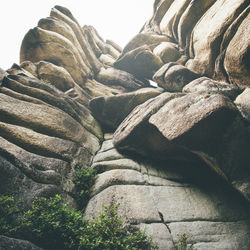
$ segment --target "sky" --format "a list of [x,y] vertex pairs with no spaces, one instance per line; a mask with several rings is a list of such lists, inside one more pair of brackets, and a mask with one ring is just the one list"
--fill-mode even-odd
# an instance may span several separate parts
[[146,21],[152,16],[154,0],[56,0],[7,0],[1,1],[0,22],[0,67],[5,70],[11,67],[13,63],[19,64],[19,53],[22,40],[28,30],[35,27],[40,19],[48,16],[52,7],[59,5],[66,7],[70,10],[81,26],[86,25],[91,25],[95,27],[102,38],[112,40],[122,47],[137,34]]

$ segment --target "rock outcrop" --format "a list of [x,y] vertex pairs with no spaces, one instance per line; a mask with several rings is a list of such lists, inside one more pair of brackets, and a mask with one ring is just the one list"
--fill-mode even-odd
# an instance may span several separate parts
[[[50,17],[41,19],[36,27],[28,31],[23,40],[20,52],[20,65],[14,64],[8,71],[0,70],[0,193],[14,196],[23,210],[29,208],[34,199],[41,196],[49,197],[59,192],[72,207],[76,206],[73,176],[77,167],[93,167],[98,173],[85,214],[89,218],[96,215],[108,204],[120,202],[118,211],[125,222],[139,228],[146,229],[148,234],[153,236],[161,249],[171,249],[177,240],[177,234],[187,233],[195,249],[250,249],[250,121],[249,14],[250,7],[247,0],[216,0],[203,1],[155,0],[153,17],[147,21],[141,31],[122,49],[110,40],[104,41],[92,26],[81,27],[68,9],[57,5],[51,10]],[[24,249],[40,249],[30,243],[1,236],[0,246],[16,249],[22,244]],[[150,86],[151,81],[157,83],[159,87]]]

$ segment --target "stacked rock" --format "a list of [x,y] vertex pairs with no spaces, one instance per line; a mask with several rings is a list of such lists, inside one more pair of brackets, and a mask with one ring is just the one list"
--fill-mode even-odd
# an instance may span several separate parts
[[[119,213],[125,221],[135,227],[146,228],[148,234],[153,235],[161,250],[171,248],[177,240],[178,233],[188,233],[195,249],[249,249],[250,219],[249,212],[250,190],[250,114],[249,21],[249,4],[247,0],[216,0],[203,1],[156,0],[152,17],[141,30],[123,49],[110,40],[104,41],[92,26],[81,27],[69,10],[60,6],[55,6],[48,17],[40,20],[35,28],[28,31],[23,40],[20,52],[20,65],[15,64],[6,72],[0,69],[0,190],[2,194],[9,195],[22,200],[25,209],[29,208],[34,199],[41,196],[49,197],[59,192],[73,206],[75,205],[73,177],[76,167],[93,167],[98,174],[85,214],[90,218],[102,210],[105,205],[120,202]],[[2,237],[2,242],[10,246],[19,240]],[[159,87],[150,86],[150,81],[155,81]]]

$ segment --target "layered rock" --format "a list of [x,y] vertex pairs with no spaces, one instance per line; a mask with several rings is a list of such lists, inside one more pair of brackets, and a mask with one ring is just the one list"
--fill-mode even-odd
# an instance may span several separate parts
[[41,19],[36,27],[28,31],[23,40],[20,52],[20,65],[15,64],[6,72],[1,69],[0,106],[0,135],[1,145],[0,149],[1,161],[1,193],[14,195],[16,199],[20,198],[26,208],[30,206],[32,201],[39,196],[49,196],[59,192],[74,205],[74,185],[72,181],[72,177],[76,166],[87,167],[91,165],[92,159],[99,148],[103,138],[103,133],[99,124],[92,115],[89,108],[89,101],[93,98],[100,96],[110,96],[140,88],[144,83],[127,72],[113,68],[113,63],[119,56],[122,50],[112,41],[105,42],[92,26],[80,26],[69,10],[60,6],[56,6],[51,10],[50,17]]
[[[213,173],[206,168],[205,163],[188,163],[183,161],[178,163],[168,160],[164,162],[158,160],[150,161],[136,157],[130,158],[118,152],[114,147],[112,141],[112,134],[106,134],[102,147],[97,154],[94,159],[92,167],[98,171],[98,177],[92,191],[93,196],[89,203],[85,212],[88,217],[96,216],[103,208],[107,204],[119,202],[120,206],[118,211],[124,220],[131,224],[147,230],[147,233],[152,235],[158,244],[160,249],[171,249],[174,242],[178,241],[177,233],[189,233],[191,242],[195,243],[195,249],[247,249],[250,243],[249,238],[250,223],[249,218],[249,212],[242,199],[225,183],[215,177]],[[232,228],[237,228],[232,234]]]
[[[204,1],[155,0],[152,17],[135,37],[122,49],[110,40],[104,41],[92,26],[81,27],[70,11],[58,5],[51,10],[50,17],[41,19],[36,27],[27,32],[23,40],[20,53],[20,65],[15,64],[6,72],[0,69],[0,194],[12,195],[21,200],[21,207],[26,210],[37,196],[51,196],[59,192],[71,205],[75,207],[73,175],[76,167],[92,167],[97,170],[98,176],[85,212],[87,217],[96,216],[107,204],[119,202],[120,206],[118,211],[126,223],[146,230],[159,245],[160,249],[170,249],[177,240],[177,234],[187,233],[195,249],[249,249],[250,223],[249,219],[250,183],[250,163],[249,44],[249,1],[212,0]],[[36,249],[27,242],[1,237],[0,244],[12,247],[19,244]],[[157,82],[161,88],[153,88],[148,80]]]
[[[174,1],[165,0],[161,1],[155,1],[153,17],[143,26],[140,34],[131,40],[127,49],[123,52],[122,57],[114,64],[121,69],[127,69],[128,65],[132,68],[133,59],[125,60],[134,51],[141,50],[141,54],[146,53],[150,50],[153,55],[151,58],[151,65],[154,65],[154,69],[151,73],[157,71],[154,56],[160,58],[164,63],[175,62],[184,66],[195,73],[203,76],[236,84],[241,87],[249,86],[249,38],[247,34],[249,33],[249,4],[247,0],[235,1],[217,1],[213,0],[205,1]],[[155,36],[161,37],[165,35],[165,39],[155,39]],[[142,36],[146,37],[144,43],[141,38]],[[158,64],[158,69],[163,65]],[[145,79],[149,76],[144,75]]]

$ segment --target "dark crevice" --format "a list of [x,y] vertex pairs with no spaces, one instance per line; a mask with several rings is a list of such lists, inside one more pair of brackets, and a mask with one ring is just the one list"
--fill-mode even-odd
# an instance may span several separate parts
[[[167,228],[167,229],[169,232],[171,236],[171,230],[169,226],[168,225],[164,220],[163,214],[159,211],[158,212],[162,222]],[[173,239],[172,238],[172,240],[173,240]]]

